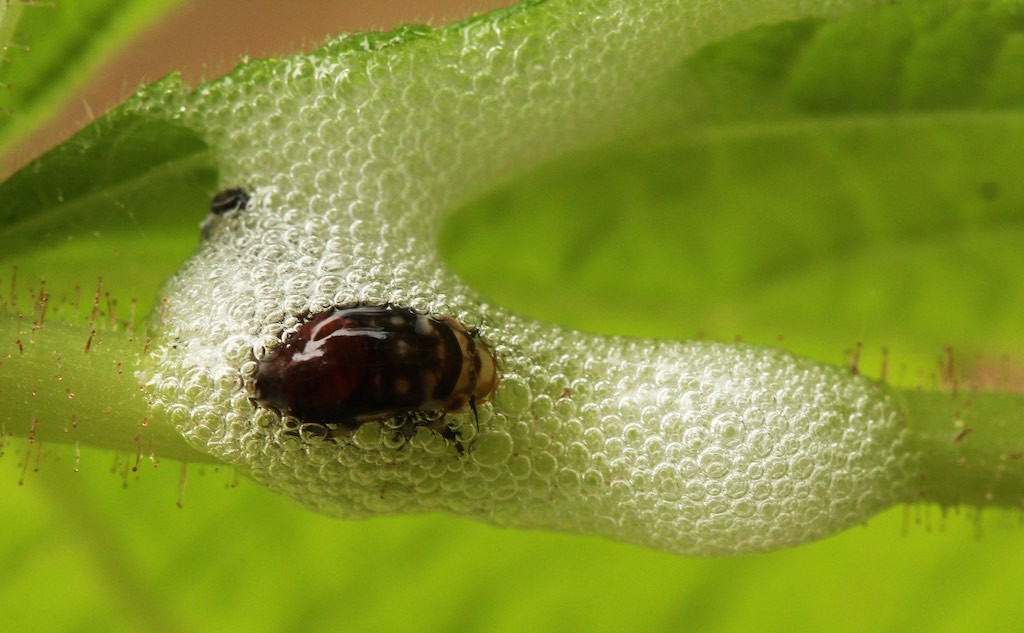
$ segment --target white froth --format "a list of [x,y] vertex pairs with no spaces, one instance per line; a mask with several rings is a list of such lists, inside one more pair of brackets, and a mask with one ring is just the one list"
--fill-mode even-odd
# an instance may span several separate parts
[[[444,211],[507,172],[620,130],[656,110],[642,102],[664,69],[683,52],[748,20],[713,2],[703,23],[671,2],[554,2],[443,31],[412,30],[375,40],[340,40],[314,55],[257,64],[188,96],[172,81],[152,87],[136,107],[199,129],[220,159],[222,186],[252,186],[250,208],[226,218],[166,289],[166,309],[155,327],[156,351],[144,378],[155,411],[170,415],[191,443],[245,469],[257,480],[309,507],[341,518],[440,510],[504,525],[599,534],[681,554],[720,555],[771,549],[821,537],[862,521],[901,498],[911,465],[900,460],[900,412],[885,390],[845,370],[801,360],[775,350],[710,342],[674,343],[591,336],[522,318],[486,302],[446,269],[436,251],[436,235]],[[296,432],[297,423],[255,406],[249,396],[254,360],[303,314],[358,302],[398,304],[475,326],[498,358],[500,385],[493,400],[479,407],[479,431],[469,412],[454,415],[468,441],[466,455],[426,428],[407,439],[374,422],[335,442]]]

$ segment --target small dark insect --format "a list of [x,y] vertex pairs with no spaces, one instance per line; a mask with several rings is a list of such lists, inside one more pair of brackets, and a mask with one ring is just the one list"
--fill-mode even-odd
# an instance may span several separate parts
[[246,191],[240,188],[229,188],[214,195],[209,204],[209,214],[200,227],[202,239],[208,238],[219,218],[231,213],[243,210],[247,207],[250,197]]
[[[456,412],[469,405],[476,414],[476,405],[492,395],[497,385],[496,360],[488,347],[454,318],[422,315],[405,307],[357,305],[325,312],[302,324],[268,357],[258,363],[255,381],[255,400],[297,418],[304,423],[333,424],[352,430],[367,422],[434,412]],[[446,427],[437,430],[451,439]]]
[[230,188],[217,193],[211,200],[209,207],[210,213],[214,215],[224,215],[230,212],[244,209],[248,203],[250,198],[249,194],[241,188]]

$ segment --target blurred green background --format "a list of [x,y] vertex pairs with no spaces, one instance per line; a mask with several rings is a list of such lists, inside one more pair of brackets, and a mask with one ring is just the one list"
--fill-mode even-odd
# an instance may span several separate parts
[[[503,530],[451,517],[403,517],[354,522],[319,517],[220,468],[190,466],[183,496],[179,463],[151,461],[64,446],[31,446],[5,435],[0,462],[0,610],[4,630],[128,631],[281,630],[570,631],[1017,630],[1024,621],[1020,512],[949,510],[925,506],[897,508],[839,536],[792,550],[720,560],[686,559],[587,537]],[[928,383],[944,347],[951,344],[979,374],[988,363],[1019,367],[1024,338],[1020,331],[1024,194],[1008,174],[1020,174],[1023,134],[1015,105],[992,116],[873,118],[862,109],[836,126],[803,116],[818,102],[792,104],[753,80],[764,57],[731,60],[739,75],[722,77],[714,48],[680,72],[680,83],[713,100],[718,92],[759,94],[777,122],[751,135],[735,125],[730,136],[671,130],[548,165],[461,211],[445,228],[444,252],[456,270],[499,302],[540,317],[600,332],[682,338],[699,335],[780,345],[829,362],[843,362],[858,341],[865,343],[864,372],[877,375],[883,345],[891,350],[891,371],[902,384]],[[309,49],[331,33],[429,19],[437,23],[508,2],[249,2],[201,0],[157,21],[95,75],[90,68],[84,92],[44,107],[57,121],[12,149],[4,163],[9,171],[60,140],[146,80],[180,68],[190,82],[226,72],[243,53],[259,56]],[[11,108],[10,121],[20,122],[26,110]],[[730,122],[754,115],[737,107]],[[525,246],[509,253],[509,234]]]
[[2,460],[3,574],[0,597],[8,630],[127,631],[347,631],[376,630],[441,631],[715,631],[1016,630],[1023,611],[1018,598],[1023,563],[1019,517],[992,512],[944,517],[936,509],[897,509],[825,542],[774,553],[715,560],[681,558],[587,537],[505,530],[447,517],[382,518],[361,522],[339,521],[311,514],[245,480],[234,486],[230,473],[191,468],[183,508],[177,508],[179,467],[171,461],[125,477],[106,452],[83,451],[81,472],[73,473],[73,456],[52,450],[36,473],[32,465],[20,487],[20,455],[13,450]]

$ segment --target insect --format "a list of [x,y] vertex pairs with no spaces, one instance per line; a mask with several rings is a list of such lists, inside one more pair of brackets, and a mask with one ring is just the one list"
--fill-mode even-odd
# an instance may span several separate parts
[[[476,415],[476,405],[490,396],[497,387],[497,364],[492,351],[455,318],[424,315],[404,307],[357,305],[320,313],[299,326],[270,356],[258,362],[255,380],[255,400],[306,422],[355,429],[364,423],[433,412],[447,413],[458,411],[469,405]],[[440,432],[451,440],[447,425]]]
[[250,197],[246,191],[240,188],[229,188],[214,195],[209,204],[209,214],[201,225],[200,229],[202,238],[205,239],[209,237],[218,219],[231,213],[244,210],[248,205]]

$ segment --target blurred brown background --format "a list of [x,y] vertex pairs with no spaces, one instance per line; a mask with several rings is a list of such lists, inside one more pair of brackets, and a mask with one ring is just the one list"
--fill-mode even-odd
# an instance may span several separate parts
[[288,54],[317,47],[329,37],[348,31],[385,30],[404,23],[427,23],[436,26],[480,12],[514,4],[514,0],[191,0],[186,5],[143,34],[127,49],[114,56],[45,129],[15,149],[4,161],[2,172],[8,173],[65,139],[91,120],[126,98],[141,83],[155,80],[172,71],[181,71],[185,80],[192,84],[224,74],[234,67],[243,56],[260,57]]

